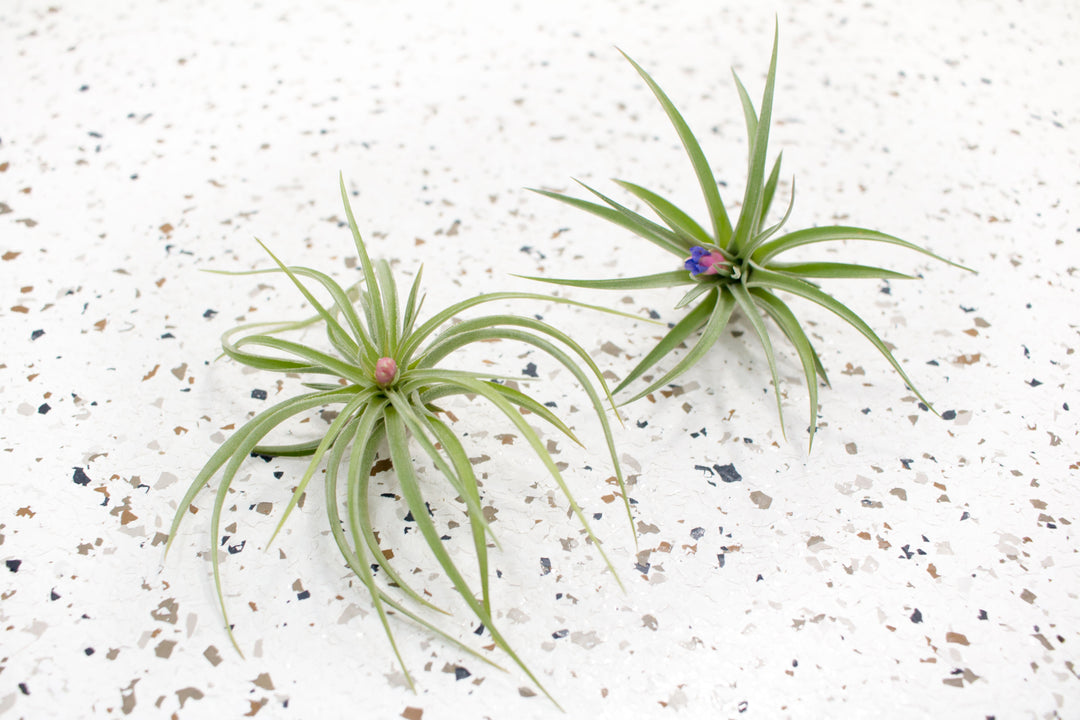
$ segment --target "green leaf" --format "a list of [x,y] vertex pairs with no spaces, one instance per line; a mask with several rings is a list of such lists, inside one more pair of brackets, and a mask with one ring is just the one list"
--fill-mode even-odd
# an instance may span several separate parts
[[749,292],[760,307],[765,310],[792,344],[799,356],[807,384],[810,405],[809,422],[809,442],[808,453],[811,449],[817,426],[818,392],[816,370],[820,362],[814,349],[808,338],[788,306],[767,290],[763,288],[753,288]]
[[[767,216],[773,200],[779,179],[779,173],[783,154],[781,150],[776,159],[773,168],[766,183],[764,188],[762,208],[758,224],[763,225]],[[788,212],[790,215],[791,204],[790,202]],[[792,203],[794,194],[792,192]]]
[[511,275],[513,277],[551,284],[592,289],[608,289],[631,290],[678,286],[691,284],[696,282],[685,269],[644,276],[625,278],[592,280],[574,279],[548,278],[533,276]]
[[740,309],[751,324],[756,333],[765,353],[772,379],[782,434],[786,441],[786,431],[784,427],[781,395],[775,357],[768,331],[747,289],[740,283],[732,283],[728,288]]
[[483,622],[494,641],[553,703],[558,704],[538,679],[511,648],[482,604],[477,601],[473,592],[448,554],[428,513],[411,460],[404,423],[393,406],[385,411],[385,419],[390,455],[397,473],[402,494],[425,541],[449,580],[473,612]]
[[932,411],[936,413],[931,404],[917,389],[888,348],[867,323],[846,306],[806,281],[765,270],[757,270],[748,285],[782,290],[811,301],[831,311],[846,321],[867,338],[889,362],[916,396]]
[[649,222],[641,216],[633,217],[634,213],[624,208],[625,212],[571,196],[541,189],[527,188],[533,192],[559,201],[590,213],[622,227],[672,253],[678,255],[682,254],[681,245],[655,232],[649,232],[648,226],[641,221]]
[[692,302],[703,294],[717,287],[716,283],[707,281],[698,281],[696,286],[690,289],[675,306],[675,309],[681,309]]
[[764,200],[764,178],[768,140],[771,118],[778,47],[778,22],[774,34],[774,40],[771,60],[755,133],[751,138],[750,147],[749,173],[739,218],[734,230],[729,248],[735,255],[741,256],[750,239],[755,235],[763,214]]
[[913,276],[878,267],[855,264],[824,262],[805,262],[803,263],[772,263],[768,265],[769,270],[805,278],[834,279],[917,279]]
[[718,299],[708,318],[701,336],[693,347],[679,361],[672,369],[629,400],[625,404],[631,403],[667,384],[698,362],[717,341],[726,326],[734,307],[734,300],[731,293],[725,288],[721,288]]
[[713,227],[713,232],[717,242],[723,246],[731,235],[731,224],[721,198],[716,180],[696,138],[683,118],[665,93],[647,72],[625,53],[619,50],[631,64],[646,83],[663,108],[674,127],[690,159],[702,190]]
[[715,245],[718,241],[713,238],[695,221],[686,213],[666,199],[647,189],[636,184],[615,179],[615,182],[647,204],[683,241],[684,250],[689,253],[691,247],[697,245]]
[[717,296],[714,292],[692,310],[669,331],[660,341],[630,372],[616,387],[612,392],[616,395],[631,383],[655,365],[683,342],[689,335],[702,327],[711,315],[716,305]]
[[805,229],[791,232],[772,240],[757,248],[752,255],[752,261],[761,266],[766,266],[771,258],[796,247],[813,243],[846,240],[860,240],[880,242],[897,245],[918,252],[955,267],[973,272],[970,268],[951,261],[912,243],[884,233],[861,228],[845,226],[831,226]]
[[374,344],[379,347],[383,347],[387,332],[385,326],[380,294],[374,267],[367,252],[354,216],[343,176],[339,173],[339,181],[340,191],[348,223],[358,254],[367,290],[366,295],[368,299],[367,303],[362,303],[362,307],[365,311]]

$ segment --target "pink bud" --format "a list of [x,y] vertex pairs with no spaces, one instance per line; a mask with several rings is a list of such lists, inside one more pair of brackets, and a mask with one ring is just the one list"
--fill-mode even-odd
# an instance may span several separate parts
[[391,384],[394,380],[396,376],[397,370],[396,362],[391,357],[382,357],[376,362],[375,371],[375,380],[378,385],[385,387]]
[[727,267],[727,262],[721,253],[710,253],[702,256],[699,262],[707,268],[702,274],[710,275],[717,274],[719,270]]

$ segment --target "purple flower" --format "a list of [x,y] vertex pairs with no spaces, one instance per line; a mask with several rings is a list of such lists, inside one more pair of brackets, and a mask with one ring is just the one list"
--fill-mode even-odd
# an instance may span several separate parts
[[684,267],[694,276],[701,274],[712,275],[727,266],[727,260],[718,252],[711,252],[705,248],[699,246],[691,247],[691,257],[685,260]]
[[391,357],[382,357],[376,362],[375,369],[375,382],[382,387],[387,387],[393,382],[396,376],[397,368],[396,363]]

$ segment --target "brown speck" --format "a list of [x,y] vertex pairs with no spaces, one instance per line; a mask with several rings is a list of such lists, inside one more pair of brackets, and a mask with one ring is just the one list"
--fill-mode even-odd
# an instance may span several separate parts
[[908,500],[907,499],[907,494],[905,489],[901,488],[894,488],[889,491],[889,494],[893,495],[904,501]]
[[264,697],[257,701],[249,700],[250,710],[243,715],[246,717],[252,717],[256,715],[260,709],[268,703],[268,699]]
[[186,701],[190,699],[199,700],[204,697],[204,693],[199,689],[192,687],[188,687],[175,691],[182,709]]
[[29,228],[35,227],[38,223],[34,220],[29,218],[23,218],[21,219],[17,219],[15,222],[23,224]]
[[107,321],[106,319],[102,319],[94,323],[94,326],[97,331],[102,331],[106,328]]
[[16,517],[27,517],[32,518],[36,514],[32,511],[30,506],[25,506],[27,507],[19,508],[16,512]]
[[173,226],[168,223],[164,223],[158,228],[163,234],[168,235],[174,230]]
[[764,493],[757,491],[750,492],[750,500],[760,509],[767,509],[771,506],[772,498]]
[[607,341],[601,346],[601,350],[605,353],[617,357],[622,353],[622,349],[610,341]]
[[273,503],[268,501],[263,501],[256,504],[255,509],[257,513],[265,515],[269,515],[273,507]]
[[516,437],[514,434],[508,433],[501,434],[495,435],[496,439],[500,440],[501,444],[506,445],[512,445]]
[[953,360],[953,364],[968,365],[975,364],[979,362],[981,358],[981,352],[968,355],[960,355]]
[[642,615],[642,622],[643,626],[655,631],[658,629],[658,621],[653,615],[649,614]]
[[149,614],[156,620],[173,624],[177,623],[178,615],[178,602],[173,598],[168,598],[160,602],[158,607]]
[[419,708],[407,706],[400,716],[406,720],[422,720],[423,710]]
[[264,673],[260,673],[256,679],[252,681],[255,685],[266,690],[273,690],[275,689],[269,674],[265,672]]
[[970,644],[966,636],[960,633],[952,632],[947,632],[946,637],[946,642],[958,644],[965,646],[969,646]]
[[176,644],[176,641],[170,640],[162,640],[155,648],[155,655],[161,658],[168,659],[171,655],[172,651]]
[[21,305],[12,306],[10,311],[18,313],[27,314],[30,310],[25,306]]
[[1021,594],[1021,599],[1030,604],[1033,604],[1037,596],[1033,593],[1027,589],[1024,589]]
[[186,373],[187,367],[187,363],[182,363],[181,365],[175,368],[170,371],[177,379],[182,381]]
[[936,566],[932,563],[930,563],[927,568],[928,575],[929,573],[933,579],[937,579],[940,577],[937,572]]
[[531,689],[527,687],[519,687],[518,691],[520,696],[525,697],[536,697],[536,692]]
[[857,446],[855,442],[850,442],[845,445],[846,452],[850,455],[854,455],[858,453]]
[[215,667],[220,664],[223,660],[216,646],[210,645],[203,652],[204,657]]
[[153,369],[143,376],[142,381],[146,381],[154,377],[160,367],[159,363],[158,365],[155,365]]
[[5,261],[9,261],[13,260],[18,257],[22,253],[19,251],[8,251],[3,254],[0,258]]
[[188,429],[181,426],[176,426],[174,429],[174,433],[179,436],[188,432]]

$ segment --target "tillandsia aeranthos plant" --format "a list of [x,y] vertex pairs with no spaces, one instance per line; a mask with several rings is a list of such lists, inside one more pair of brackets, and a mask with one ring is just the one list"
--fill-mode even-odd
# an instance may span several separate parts
[[797,351],[808,386],[810,409],[810,446],[816,429],[817,378],[829,384],[821,359],[788,304],[776,294],[782,292],[806,299],[833,312],[855,328],[879,350],[927,407],[933,407],[918,391],[883,341],[856,313],[819,288],[814,280],[840,278],[900,279],[913,277],[883,268],[836,262],[781,262],[778,258],[785,252],[809,244],[849,239],[888,243],[914,250],[956,267],[968,269],[909,242],[881,232],[850,226],[817,227],[778,234],[792,211],[795,181],[787,210],[776,224],[765,225],[778,183],[782,152],[766,177],[767,147],[773,103],[778,40],[778,26],[759,114],[737,74],[733,74],[743,110],[749,141],[749,171],[742,204],[734,226],[725,208],[716,181],[699,144],[678,110],[651,76],[630,57],[622,53],[647,84],[673,124],[691,162],[704,195],[710,219],[708,231],[670,201],[635,183],[614,181],[657,214],[662,226],[582,183],[602,204],[543,190],[535,191],[613,222],[677,256],[679,269],[633,278],[589,280],[529,278],[534,280],[576,287],[626,290],[687,285],[692,286],[675,307],[694,306],[641,360],[613,391],[617,395],[696,332],[702,330],[692,348],[669,369],[626,402],[633,402],[672,381],[697,363],[720,337],[736,308],[746,317],[763,348],[770,369],[783,431],[781,400],[775,356],[764,318],[770,318]]
[[[366,588],[410,686],[413,682],[398,650],[387,615],[391,610],[410,618],[475,657],[499,667],[417,614],[421,607],[441,611],[409,585],[379,547],[369,504],[370,474],[378,452],[385,445],[403,497],[422,536],[443,572],[500,648],[547,694],[537,679],[512,650],[494,622],[489,589],[488,539],[498,544],[481,507],[480,485],[462,443],[434,403],[454,395],[474,395],[495,406],[526,440],[562,493],[618,582],[617,575],[539,435],[522,415],[531,413],[577,443],[574,432],[540,401],[487,373],[439,367],[439,363],[455,351],[478,342],[509,340],[529,344],[566,367],[586,391],[604,434],[629,520],[631,511],[604,403],[615,404],[599,370],[585,350],[563,333],[537,318],[500,314],[467,319],[445,328],[450,320],[470,308],[495,301],[521,299],[582,304],[538,294],[506,292],[478,296],[446,307],[419,325],[421,269],[417,271],[405,303],[401,306],[390,264],[383,260],[372,263],[361,238],[342,178],[341,194],[362,271],[362,281],[347,290],[326,274],[304,267],[286,266],[268,250],[277,268],[229,274],[285,273],[318,314],[303,321],[245,324],[226,332],[222,340],[224,354],[255,369],[331,378],[332,382],[313,380],[303,384],[311,391],[286,400],[256,415],[223,443],[193,480],[173,517],[168,546],[175,540],[181,521],[197,494],[221,471],[210,522],[212,573],[225,625],[238,652],[224,601],[216,539],[220,537],[221,514],[235,476],[249,455],[312,457],[271,538],[275,537],[325,459],[326,506],[330,529],[344,560]],[[431,462],[464,503],[478,566],[479,589],[470,586],[456,565],[426,508],[424,488],[411,455],[411,444],[420,449],[419,457]],[[305,411],[332,405],[342,406],[322,437],[297,445],[265,445],[267,434]],[[280,333],[318,323],[324,323],[332,353],[278,337]],[[323,305],[301,278],[322,287],[333,302]],[[252,348],[271,349],[275,354],[253,353]],[[374,562],[385,571],[379,579],[373,570]]]

